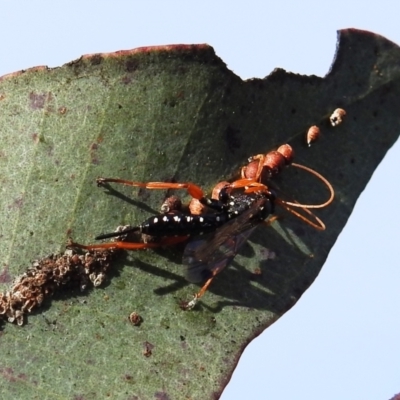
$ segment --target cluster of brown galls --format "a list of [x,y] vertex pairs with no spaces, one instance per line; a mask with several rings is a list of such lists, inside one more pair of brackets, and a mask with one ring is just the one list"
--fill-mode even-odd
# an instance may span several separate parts
[[10,322],[14,322],[21,326],[24,322],[24,315],[31,312],[34,308],[40,306],[45,298],[52,296],[57,290],[66,285],[78,285],[83,292],[90,285],[97,287],[104,281],[111,262],[114,259],[116,251],[112,250],[104,251],[90,251],[81,256],[72,250],[68,250],[63,254],[52,255],[37,261],[33,262],[32,266],[23,274],[15,279],[11,288],[5,293],[0,293],[0,317]]

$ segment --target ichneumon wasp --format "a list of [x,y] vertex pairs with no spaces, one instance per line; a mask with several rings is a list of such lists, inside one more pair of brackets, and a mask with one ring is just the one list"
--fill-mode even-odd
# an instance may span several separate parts
[[[199,292],[195,294],[193,299],[184,305],[183,309],[191,309],[204,294],[215,276],[227,266],[254,229],[273,213],[276,203],[317,229],[324,230],[325,226],[321,220],[310,212],[309,208],[324,208],[332,202],[334,195],[333,188],[325,178],[315,171],[299,164],[295,165],[317,176],[327,187],[330,192],[330,198],[322,204],[310,205],[287,201],[277,198],[273,190],[263,183],[265,177],[271,178],[282,170],[283,166],[292,163],[293,152],[289,145],[282,145],[278,151],[252,157],[248,166],[242,168],[242,178],[230,183],[221,182],[215,186],[212,197],[207,197],[201,188],[193,183],[137,182],[115,178],[97,178],[97,184],[101,186],[107,183],[117,183],[141,188],[165,190],[172,189],[185,189],[191,197],[207,209],[199,214],[191,211],[184,212],[178,209],[166,207],[168,211],[149,218],[140,225],[119,231],[98,235],[95,240],[117,238],[112,242],[88,245],[84,245],[70,241],[69,246],[87,250],[102,249],[115,249],[136,250],[173,245],[187,240],[192,236],[185,248],[183,257],[186,279],[193,283],[205,282]],[[132,242],[120,240],[119,236],[136,232],[144,236],[150,236],[153,240],[149,242]],[[299,207],[312,216],[316,223],[293,209]]]

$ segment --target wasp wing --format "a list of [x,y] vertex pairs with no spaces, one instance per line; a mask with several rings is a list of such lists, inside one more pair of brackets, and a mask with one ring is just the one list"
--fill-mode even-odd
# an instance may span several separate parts
[[185,248],[183,256],[183,263],[186,268],[185,275],[188,281],[194,283],[202,282],[210,277],[213,271],[219,272],[227,266],[231,262],[253,231],[263,220],[260,216],[260,211],[269,200],[265,198],[260,198],[254,202],[250,208],[218,229],[213,233],[203,238],[198,238],[190,241]]

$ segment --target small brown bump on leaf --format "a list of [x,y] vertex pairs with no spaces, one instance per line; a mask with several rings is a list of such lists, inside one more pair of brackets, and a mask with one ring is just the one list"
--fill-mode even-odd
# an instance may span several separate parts
[[178,196],[173,195],[168,197],[167,197],[161,206],[160,211],[163,213],[167,213],[173,211],[180,211],[182,207],[182,202]]
[[58,112],[62,115],[66,114],[67,110],[68,109],[64,106],[58,108]]
[[143,321],[142,317],[137,313],[136,312],[132,312],[129,316],[129,321],[135,326],[140,326]]
[[346,112],[345,110],[341,108],[336,108],[330,117],[330,122],[333,127],[337,126],[342,123],[343,119],[346,114]]
[[147,341],[143,343],[144,348],[143,353],[144,356],[146,357],[150,357],[152,354],[152,350],[154,349],[154,345]]
[[307,145],[310,147],[312,143],[314,143],[319,138],[320,134],[320,130],[318,126],[314,125],[309,128],[306,137]]
[[137,70],[139,65],[139,61],[137,59],[133,58],[129,58],[125,63],[125,68],[127,72],[133,72]]

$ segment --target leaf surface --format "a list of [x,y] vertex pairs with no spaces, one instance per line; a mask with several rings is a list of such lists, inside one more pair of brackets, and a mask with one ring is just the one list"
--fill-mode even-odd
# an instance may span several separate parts
[[[344,30],[339,33],[337,53],[331,71],[324,78],[295,75],[278,69],[265,78],[243,81],[232,73],[208,45],[151,47],[122,52],[86,56],[56,69],[36,68],[3,77],[0,82],[1,147],[0,152],[0,252],[1,256],[0,291],[5,292],[13,279],[24,272],[32,260],[63,251],[68,236],[87,244],[99,233],[111,231],[118,225],[140,223],[160,206],[166,192],[117,187],[119,195],[95,186],[97,176],[116,177],[140,181],[194,181],[209,192],[216,183],[236,175],[249,156],[276,148],[286,142],[295,149],[297,162],[310,166],[328,178],[336,190],[334,204],[318,212],[328,227],[322,234],[287,214],[268,228],[258,228],[229,267],[217,277],[197,308],[190,313],[179,310],[179,299],[189,299],[199,288],[184,281],[179,249],[133,252],[116,260],[112,275],[100,289],[62,291],[32,314],[23,328],[8,323],[0,334],[0,375],[3,398],[73,398],[192,399],[219,398],[246,344],[293,306],[314,280],[374,170],[399,135],[400,119],[400,48],[380,36],[357,30]],[[290,167],[276,181],[282,192],[302,202],[317,203],[326,198],[326,190],[315,178]],[[305,145],[305,134],[311,125],[320,125],[321,139],[310,148]],[[332,129],[327,118],[339,106],[348,112],[343,123]],[[143,324],[134,328],[127,319],[132,310],[143,316]],[[151,356],[144,357],[145,349],[151,348]]]

